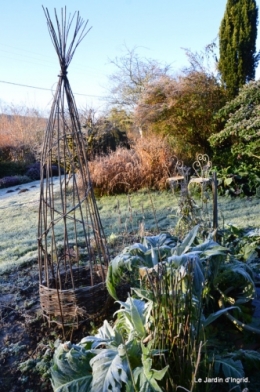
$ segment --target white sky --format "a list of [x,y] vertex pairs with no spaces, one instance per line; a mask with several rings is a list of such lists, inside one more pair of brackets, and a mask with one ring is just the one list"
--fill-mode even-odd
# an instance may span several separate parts
[[[85,20],[89,19],[89,25],[92,29],[79,46],[68,70],[68,76],[78,107],[93,106],[100,109],[104,108],[105,104],[101,97],[107,94],[108,82],[107,76],[116,69],[109,63],[109,59],[122,56],[124,43],[131,49],[137,46],[140,57],[145,57],[155,59],[163,63],[170,63],[174,72],[189,64],[182,48],[190,48],[193,52],[200,51],[217,37],[219,28],[226,6],[226,0],[75,0],[65,3],[59,0],[54,1],[48,0],[10,0],[0,2],[0,105],[8,104],[32,106],[44,110],[49,108],[52,101],[52,92],[22,87],[2,82],[7,82],[40,87],[44,89],[55,89],[59,67],[58,60],[49,35],[42,6],[47,7],[52,17],[54,6],[60,13],[60,9],[66,5],[68,12],[80,11],[81,17]],[[260,50],[260,39],[258,38],[256,49]],[[85,94],[87,96],[80,96],[75,93]],[[260,74],[258,68],[257,79]]]

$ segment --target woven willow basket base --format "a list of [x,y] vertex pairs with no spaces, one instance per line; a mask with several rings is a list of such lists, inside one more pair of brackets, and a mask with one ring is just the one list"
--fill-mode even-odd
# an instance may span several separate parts
[[[49,323],[54,323],[65,326],[74,326],[76,327],[83,322],[98,319],[101,315],[105,314],[111,302],[111,299],[107,291],[105,282],[101,274],[101,266],[97,266],[93,268],[93,286],[91,286],[90,274],[90,270],[85,268],[81,268],[73,270],[74,285],[75,289],[70,288],[62,290],[54,288],[54,281],[49,282],[50,287],[40,284],[39,288],[41,308],[43,312],[43,316],[47,319]],[[61,273],[60,276],[62,287],[71,286],[70,275],[67,273]],[[105,266],[102,270],[106,273]]]

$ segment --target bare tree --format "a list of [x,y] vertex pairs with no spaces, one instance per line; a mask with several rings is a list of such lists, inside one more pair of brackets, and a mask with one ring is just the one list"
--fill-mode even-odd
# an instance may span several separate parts
[[137,48],[130,49],[125,45],[125,54],[110,61],[116,68],[116,70],[113,74],[109,76],[110,86],[110,95],[107,99],[110,105],[125,109],[127,112],[132,111],[136,106],[143,92],[148,84],[168,74],[170,69],[170,65],[162,65],[154,59],[141,59],[137,52]]
[[93,124],[95,124],[96,121],[98,117],[98,115],[97,111],[94,107],[90,106],[86,106],[79,111],[79,115],[80,121],[82,127],[88,129],[88,128],[92,128]]
[[218,79],[220,79],[220,75],[218,69],[218,60],[216,52],[218,48],[216,42],[217,38],[207,45],[199,52],[194,52],[187,48],[182,48],[184,51],[188,61],[189,65],[181,70],[186,75],[194,72],[198,72],[213,76]]

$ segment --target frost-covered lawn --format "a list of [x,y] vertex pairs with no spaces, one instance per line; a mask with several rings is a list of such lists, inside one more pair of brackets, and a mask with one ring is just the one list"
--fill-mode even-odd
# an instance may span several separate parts
[[[97,202],[102,222],[107,236],[114,235],[124,235],[126,243],[128,234],[134,235],[139,231],[141,226],[148,232],[160,230],[166,230],[173,231],[178,219],[176,215],[178,200],[170,191],[154,192],[141,191],[129,196],[125,195],[111,196],[99,198]],[[16,263],[21,263],[37,258],[37,231],[39,188],[39,181],[0,190],[0,268]],[[223,224],[232,224],[241,227],[260,227],[260,199],[255,198],[249,199],[245,198],[239,199],[219,198],[219,226],[223,228]],[[54,189],[58,189],[59,185],[57,179],[54,179]],[[24,189],[29,189],[25,192],[18,193]],[[196,201],[200,206],[200,200]]]
[[[18,261],[20,262],[36,256],[37,246],[37,220],[39,193],[39,181],[25,184],[0,190],[0,265],[2,266],[12,264]],[[20,193],[18,191],[28,189],[28,191]]]

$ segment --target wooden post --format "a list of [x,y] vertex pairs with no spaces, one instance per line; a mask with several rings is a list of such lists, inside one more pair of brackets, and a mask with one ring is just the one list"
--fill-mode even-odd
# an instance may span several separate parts
[[217,195],[217,174],[218,173],[214,172],[212,174],[212,183],[213,201],[213,229],[217,229],[218,227],[218,212]]

